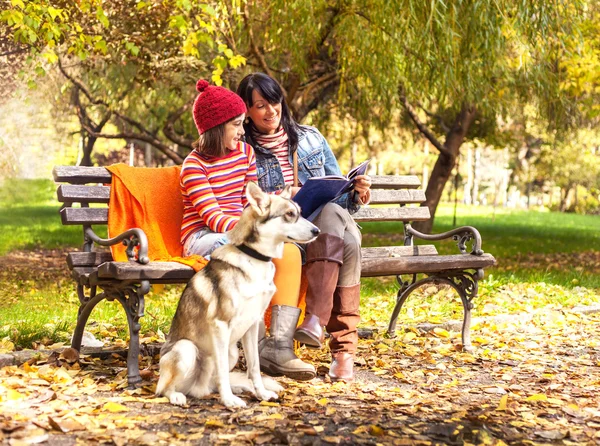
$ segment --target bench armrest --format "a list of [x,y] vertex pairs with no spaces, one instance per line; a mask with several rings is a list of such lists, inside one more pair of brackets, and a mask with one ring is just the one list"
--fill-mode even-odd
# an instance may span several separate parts
[[[91,226],[85,226],[84,231],[86,242],[86,244],[91,241],[102,246],[109,246],[114,245],[120,242],[127,246],[126,253],[129,261],[135,261],[142,264],[146,264],[149,263],[148,250],[148,242],[147,237],[141,229],[137,228],[130,229],[115,237],[108,239],[103,239],[97,236],[92,229]],[[137,259],[134,250],[135,246],[139,247],[137,257]]]
[[467,254],[467,250],[466,243],[473,239],[473,245],[470,254],[477,255],[481,255],[485,252],[481,249],[482,241],[479,231],[473,227],[467,226],[459,227],[447,232],[436,234],[424,234],[414,229],[410,224],[405,224],[405,245],[412,245],[412,238],[413,236],[423,240],[432,241],[442,240],[450,238],[456,241],[459,249],[462,254]]

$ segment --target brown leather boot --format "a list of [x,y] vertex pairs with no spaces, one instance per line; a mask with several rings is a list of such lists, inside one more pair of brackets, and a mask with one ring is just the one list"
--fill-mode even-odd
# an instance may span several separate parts
[[350,382],[354,380],[353,366],[354,362],[354,356],[352,353],[344,352],[338,352],[332,355],[332,362],[329,371],[329,375],[332,381],[339,381]]
[[332,353],[332,364],[330,368],[329,375],[333,381],[340,380],[349,381],[353,380],[353,370],[354,354],[357,348],[358,340],[357,326],[360,320],[359,310],[360,300],[360,283],[355,285],[344,287],[337,287],[334,294],[334,298],[332,314],[327,326],[327,330],[331,336],[329,346]]
[[323,327],[330,319],[333,306],[333,296],[338,280],[340,266],[343,260],[344,239],[327,233],[321,233],[315,241],[307,245],[307,263],[304,270],[308,283],[306,299],[306,315],[303,322],[297,329],[293,339],[312,348],[321,348],[324,338]]

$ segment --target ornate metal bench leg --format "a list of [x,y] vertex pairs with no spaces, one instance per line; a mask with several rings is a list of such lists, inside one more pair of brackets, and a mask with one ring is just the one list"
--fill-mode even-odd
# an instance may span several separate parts
[[400,285],[400,289],[398,290],[396,304],[393,310],[388,328],[388,335],[391,337],[395,337],[395,334],[397,319],[403,305],[408,297],[412,291],[407,292],[411,285],[415,283],[416,279],[416,275],[413,275],[411,281],[404,281],[401,276],[397,276],[397,280]]
[[85,296],[85,290],[83,285],[78,285],[77,290],[80,302],[80,306],[78,312],[77,322],[71,343],[71,347],[79,351],[81,350],[82,338],[86,324],[91,313],[95,306],[101,301],[106,298],[104,291],[96,296],[96,286],[90,288],[90,296]]
[[455,288],[460,295],[463,304],[464,312],[462,331],[462,336],[463,350],[471,353],[474,349],[471,343],[470,329],[471,323],[471,309],[474,307],[472,301],[478,295],[478,281],[484,277],[484,273],[483,269],[477,269],[475,273],[464,272],[459,276],[457,278],[457,285]]
[[142,380],[139,369],[139,353],[140,349],[139,340],[139,335],[140,327],[139,320],[144,314],[144,296],[150,291],[150,285],[148,281],[143,281],[139,286],[132,286],[125,289],[126,297],[122,295],[117,298],[125,310],[128,322],[130,339],[127,359],[128,377],[128,382],[130,387],[136,387]]
[[473,304],[469,301],[466,305],[463,301],[464,313],[463,323],[462,330],[462,337],[463,351],[472,352],[474,349],[471,344],[470,330],[471,320],[471,314],[470,310],[473,308]]

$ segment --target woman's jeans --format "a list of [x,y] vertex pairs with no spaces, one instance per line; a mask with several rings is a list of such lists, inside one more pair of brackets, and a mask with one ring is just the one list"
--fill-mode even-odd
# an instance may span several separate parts
[[209,229],[205,228],[192,234],[186,241],[183,248],[183,256],[198,255],[210,260],[210,255],[215,249],[228,243],[228,239],[226,233],[216,233]]

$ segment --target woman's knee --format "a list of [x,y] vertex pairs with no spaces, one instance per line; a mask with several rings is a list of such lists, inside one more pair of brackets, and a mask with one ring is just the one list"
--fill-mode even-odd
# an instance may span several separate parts
[[313,223],[321,230],[321,232],[333,234],[342,237],[344,229],[346,225],[344,213],[349,213],[343,208],[335,203],[327,203],[323,208]]

